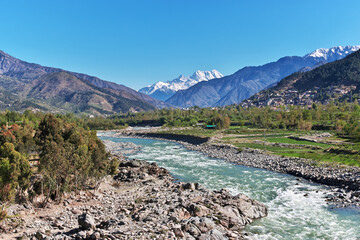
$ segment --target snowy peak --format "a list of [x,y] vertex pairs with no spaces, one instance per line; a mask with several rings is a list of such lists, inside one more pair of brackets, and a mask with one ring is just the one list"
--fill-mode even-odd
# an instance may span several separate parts
[[139,90],[139,92],[144,93],[160,100],[165,100],[169,98],[178,91],[187,89],[192,86],[200,82],[223,77],[223,76],[220,72],[216,70],[207,71],[203,71],[197,70],[193,75],[189,76],[180,75],[178,78],[164,82],[160,81],[152,85],[146,87]]
[[341,59],[350,54],[360,49],[360,45],[355,45],[357,46],[339,46],[326,49],[327,48],[320,48],[304,56],[304,58],[312,58],[318,62],[323,61],[329,62]]
[[209,80],[216,78],[220,78],[224,76],[219,72],[217,70],[207,71],[201,71],[199,70],[195,72],[190,78],[194,79],[200,82],[200,81],[204,81]]

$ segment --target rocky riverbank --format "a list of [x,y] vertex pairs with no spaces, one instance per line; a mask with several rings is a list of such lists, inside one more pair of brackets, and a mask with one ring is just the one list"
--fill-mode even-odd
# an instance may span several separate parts
[[360,207],[360,168],[329,165],[320,166],[316,161],[296,158],[290,158],[267,154],[260,150],[248,149],[241,151],[231,145],[208,143],[190,143],[180,136],[178,140],[174,140],[174,134],[170,139],[165,136],[154,137],[153,133],[138,131],[123,131],[118,133],[118,136],[149,138],[173,141],[181,144],[185,147],[190,150],[200,151],[210,157],[222,159],[235,164],[252,167],[265,169],[276,172],[289,174],[309,180],[318,183],[326,185],[330,187],[327,199],[330,203],[335,203],[337,207],[356,206]]
[[[99,190],[95,191],[82,192],[78,195],[70,194],[60,204],[53,203],[45,208],[36,208],[30,205],[14,205],[8,208],[9,218],[0,224],[0,239],[7,239],[205,239],[242,239],[247,236],[242,230],[246,224],[250,223],[255,219],[267,216],[267,208],[261,203],[251,199],[244,195],[232,196],[227,190],[211,191],[196,183],[188,183],[174,182],[172,177],[166,169],[158,167],[155,163],[148,163],[144,161],[123,159],[120,164],[118,174],[112,178],[108,177],[101,184]],[[109,148],[116,143],[105,142]]]

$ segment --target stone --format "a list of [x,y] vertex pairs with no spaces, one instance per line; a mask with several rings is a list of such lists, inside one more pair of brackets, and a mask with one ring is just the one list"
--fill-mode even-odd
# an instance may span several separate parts
[[175,210],[175,214],[177,219],[181,220],[190,218],[191,216],[191,214],[184,208],[179,208]]
[[195,190],[196,190],[196,187],[194,183],[185,183],[183,186],[184,189]]
[[87,235],[86,231],[81,231],[79,232],[78,232],[76,236],[81,239],[86,239]]
[[183,230],[187,232],[193,236],[196,237],[200,236],[201,232],[195,225],[191,223],[188,223],[183,226]]
[[78,223],[81,229],[87,230],[90,229],[94,229],[95,227],[95,222],[94,218],[90,215],[86,213],[83,214],[78,216]]
[[229,239],[223,235],[220,231],[216,229],[213,229],[206,234],[201,235],[199,238],[199,240],[222,240]]
[[185,236],[183,232],[179,227],[175,227],[173,230],[176,237],[184,237]]
[[101,239],[101,234],[99,232],[95,232],[90,236],[90,240],[94,240]]
[[36,239],[41,240],[45,239],[46,237],[47,236],[39,231],[37,232],[36,232],[34,236],[35,236]]

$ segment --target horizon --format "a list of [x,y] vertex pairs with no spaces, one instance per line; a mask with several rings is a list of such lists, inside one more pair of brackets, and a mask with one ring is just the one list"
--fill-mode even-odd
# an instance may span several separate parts
[[[337,46],[350,46],[359,45],[360,33],[353,30],[360,19],[356,10],[360,3],[354,0],[350,7],[334,4],[338,1],[304,1],[300,3],[255,1],[251,3],[240,3],[236,1],[228,1],[226,5],[216,1],[199,1],[195,3],[188,1],[178,3],[162,1],[149,2],[111,1],[101,5],[99,1],[87,1],[54,3],[38,0],[35,4],[24,1],[12,1],[8,3],[0,2],[0,8],[6,9],[0,18],[4,24],[0,28],[3,35],[0,41],[0,49],[11,56],[29,62],[95,76],[105,80],[121,84],[137,90],[160,81],[165,82],[175,79],[178,75],[191,76],[196,70],[209,71],[215,69],[225,76],[230,75],[246,66],[257,66],[276,61],[283,56],[303,56],[319,48],[329,48]],[[314,14],[313,9],[322,9]]]

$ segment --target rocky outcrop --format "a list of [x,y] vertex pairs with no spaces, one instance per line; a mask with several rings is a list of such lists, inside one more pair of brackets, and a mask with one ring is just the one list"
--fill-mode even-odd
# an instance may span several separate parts
[[104,143],[106,147],[106,150],[109,151],[114,155],[121,157],[124,155],[122,154],[131,154],[139,150],[140,150],[141,146],[135,144],[131,142],[115,142],[108,140],[103,140]]
[[[26,209],[21,208],[21,216],[13,216],[13,219],[5,222],[2,227],[8,233],[16,231],[12,236],[27,239],[243,239],[243,227],[254,220],[267,216],[267,208],[261,203],[241,194],[234,196],[224,189],[217,191],[208,190],[198,183],[190,183],[174,182],[172,177],[166,169],[160,167],[153,163],[137,160],[123,160],[119,167],[119,172],[114,178],[104,181],[97,192],[82,192],[78,195],[70,194],[61,205],[51,205],[50,209],[32,209],[31,214],[27,214]],[[15,218],[21,224],[11,225]],[[12,214],[19,214],[15,208]]]

